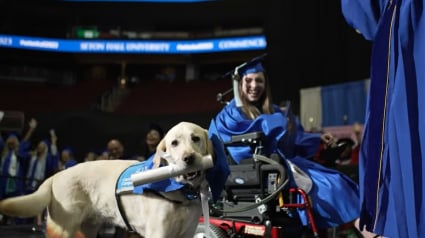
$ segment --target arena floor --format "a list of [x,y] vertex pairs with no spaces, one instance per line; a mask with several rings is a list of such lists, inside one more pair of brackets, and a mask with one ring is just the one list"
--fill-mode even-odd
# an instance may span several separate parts
[[[33,231],[33,225],[0,225],[0,238],[45,238],[44,234],[40,231]],[[100,238],[106,238],[123,237],[127,237],[123,235],[124,234],[119,235],[103,232],[105,233],[99,233],[97,237]],[[131,238],[135,238],[140,236],[133,235],[129,237]]]
[[44,238],[44,236],[42,232],[33,231],[32,229],[32,225],[1,225],[0,228],[0,237],[3,238]]

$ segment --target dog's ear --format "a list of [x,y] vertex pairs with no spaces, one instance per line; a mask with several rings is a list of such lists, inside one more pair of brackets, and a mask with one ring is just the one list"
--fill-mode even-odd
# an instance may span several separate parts
[[166,151],[165,138],[163,138],[159,143],[156,148],[156,152],[153,159],[154,167],[155,168],[156,168],[160,167],[161,161],[162,159],[160,155],[159,151],[164,152]]
[[212,142],[209,138],[208,134],[208,130],[204,130],[205,132],[205,138],[207,150],[207,154],[210,154],[214,159],[214,148]]

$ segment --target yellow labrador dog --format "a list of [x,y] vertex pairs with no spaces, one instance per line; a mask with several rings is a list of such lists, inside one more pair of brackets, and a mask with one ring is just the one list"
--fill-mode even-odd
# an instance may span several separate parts
[[[49,178],[41,185],[37,191],[29,195],[6,199],[0,202],[0,213],[16,217],[34,217],[48,207],[48,215],[46,227],[46,237],[63,238],[73,237],[84,238],[95,238],[100,224],[108,223],[130,229],[147,238],[186,238],[193,237],[202,211],[200,199],[187,200],[180,190],[169,192],[151,192],[147,191],[141,194],[127,194],[117,197],[115,188],[119,177],[122,172],[140,161],[118,160],[103,160],[82,163],[60,172]],[[157,151],[164,151],[173,158],[172,163],[185,163],[188,167],[196,160],[202,160],[204,155],[213,155],[213,149],[206,130],[195,124],[187,122],[181,122],[170,129],[157,147]],[[174,180],[188,185],[195,190],[199,191],[201,184],[205,184],[205,170],[177,176]],[[161,160],[157,155],[153,160],[157,167]]]

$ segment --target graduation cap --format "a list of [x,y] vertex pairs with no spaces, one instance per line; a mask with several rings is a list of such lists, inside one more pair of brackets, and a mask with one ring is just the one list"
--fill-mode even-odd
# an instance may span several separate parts
[[49,139],[45,139],[41,141],[45,144],[46,144],[47,147],[50,147],[50,140]]
[[8,134],[7,139],[12,138],[17,138],[18,140],[18,135],[16,133],[12,132],[11,132],[9,133]]
[[266,71],[261,62],[259,61],[257,61],[253,63],[245,66],[245,67],[239,69],[238,73],[240,74],[238,75],[244,76],[248,74],[255,73],[264,72]]
[[71,155],[75,154],[74,153],[74,151],[72,147],[68,146],[66,147],[64,147],[62,151],[63,152],[67,152]]
[[240,97],[238,84],[242,76],[246,75],[250,73],[265,72],[264,68],[261,63],[261,60],[267,55],[265,54],[263,55],[255,58],[248,62],[242,64],[235,68],[234,72],[232,76],[233,82],[233,87],[234,97],[236,104],[237,107],[242,107],[242,103]]
[[[267,53],[265,53],[248,61],[241,64],[235,67],[234,69],[227,72],[222,76],[222,78],[226,78],[230,76],[232,76],[232,79],[235,75],[239,76],[242,75],[243,77],[242,73],[246,70],[253,67],[253,65],[257,65],[257,63],[262,62],[267,55]],[[264,68],[263,69],[264,71]]]

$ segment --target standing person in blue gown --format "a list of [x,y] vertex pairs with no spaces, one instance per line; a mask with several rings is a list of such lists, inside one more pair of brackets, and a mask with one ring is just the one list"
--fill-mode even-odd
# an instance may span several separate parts
[[396,0],[384,1],[342,0],[342,11],[347,22],[367,39],[373,41],[371,64],[371,82],[366,114],[365,125],[359,160],[361,209],[360,227],[378,234],[394,238],[399,237],[420,238],[425,237],[425,153],[425,66],[425,4],[424,0]]
[[[25,193],[28,194],[32,193],[37,190],[39,186],[44,180],[53,175],[58,171],[59,159],[59,155],[56,142],[57,142],[57,136],[52,129],[50,132],[50,140],[46,139],[39,142],[36,147],[34,152],[30,159],[27,173],[26,178],[26,189]],[[43,231],[45,228],[45,211],[37,215],[34,221],[33,231]]]
[[[4,144],[0,157],[0,199],[3,199],[23,195],[25,187],[24,185],[26,169],[30,158],[30,145],[31,147],[30,139],[34,132],[37,126],[37,122],[34,118],[29,121],[29,127],[22,140],[19,140],[18,136],[14,133],[9,134]],[[25,223],[26,219],[11,219],[5,216],[2,221],[2,223],[14,222],[18,224]]]
[[64,170],[69,168],[78,164],[78,162],[74,157],[74,151],[72,147],[68,146],[67,146],[63,148],[60,155],[59,164],[59,170]]
[[[225,106],[212,121],[209,129],[209,133],[225,142],[229,142],[232,135],[238,135],[246,133],[260,131],[265,134],[264,147],[263,151],[266,156],[276,152],[282,157],[282,162],[290,168],[298,167],[307,174],[312,186],[303,188],[311,198],[315,221],[319,228],[335,227],[342,224],[350,223],[360,216],[359,205],[358,185],[348,177],[339,172],[322,166],[308,159],[313,157],[317,151],[321,140],[330,145],[334,143],[334,139],[330,134],[308,133],[304,131],[298,120],[284,112],[278,106],[272,103],[270,88],[270,82],[260,61],[238,69],[239,78],[238,89],[234,99]],[[252,158],[252,152],[250,147],[235,146],[227,148],[235,163],[247,158]],[[305,214],[300,214],[303,224],[307,226],[307,220]],[[297,181],[292,177],[292,186],[297,186]]]
[[0,162],[1,166],[0,175],[0,199],[16,196],[24,194],[24,184],[26,168],[28,165],[28,161],[30,158],[30,145],[31,147],[30,139],[34,131],[37,126],[37,122],[35,119],[31,119],[29,123],[29,128],[26,133],[23,139],[19,140],[18,136],[14,133],[9,134],[5,142],[4,147],[1,153],[1,158]]
[[59,167],[59,154],[56,142],[57,142],[57,136],[51,132],[50,136],[50,140],[46,139],[39,142],[36,147],[34,152],[30,159],[26,179],[26,194],[33,193],[45,179],[51,176],[58,171]]

